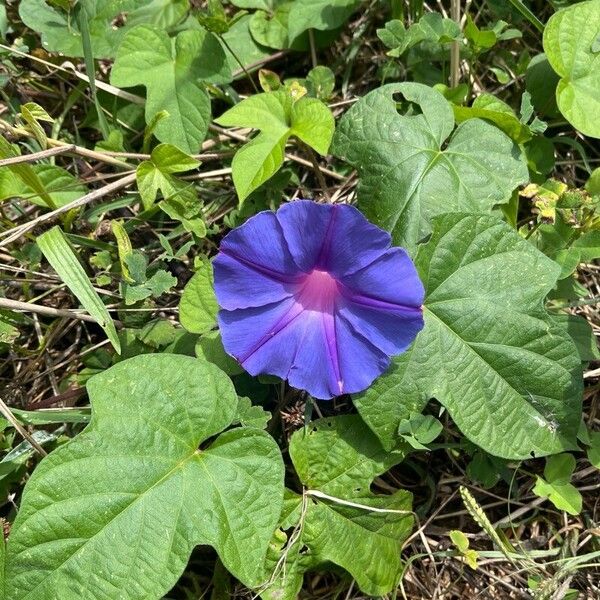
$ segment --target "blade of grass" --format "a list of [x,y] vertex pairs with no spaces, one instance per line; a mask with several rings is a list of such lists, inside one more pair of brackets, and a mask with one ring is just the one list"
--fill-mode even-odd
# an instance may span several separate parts
[[89,19],[86,7],[86,3],[80,3],[77,12],[78,22],[82,38],[82,44],[86,69],[89,79],[89,83],[98,118],[100,129],[103,135],[104,139],[108,139],[110,129],[107,122],[101,105],[98,99],[95,81],[95,69],[91,39],[88,23]]
[[55,227],[38,237],[37,243],[47,260],[70,290],[76,296],[83,306],[102,328],[111,342],[117,353],[121,352],[120,345],[115,326],[106,307],[93,287],[75,253],[59,227]]
[[518,11],[522,14],[524,18],[530,22],[540,33],[543,33],[545,26],[530,9],[521,2],[521,0],[509,0],[510,4]]

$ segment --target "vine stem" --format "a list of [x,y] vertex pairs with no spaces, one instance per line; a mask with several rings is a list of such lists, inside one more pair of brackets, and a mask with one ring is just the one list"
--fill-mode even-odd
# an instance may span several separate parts
[[256,94],[261,93],[251,76],[229,44],[222,35],[219,35],[219,38],[227,49],[231,54],[238,64],[251,84]]
[[314,69],[318,64],[315,41],[314,36],[314,31],[311,27],[308,31],[309,41],[310,46],[311,60]]
[[302,143],[310,160],[311,163],[320,187],[321,187],[323,194],[329,203],[331,203],[331,197],[324,177],[320,167],[317,160],[316,156],[312,148],[306,144]]

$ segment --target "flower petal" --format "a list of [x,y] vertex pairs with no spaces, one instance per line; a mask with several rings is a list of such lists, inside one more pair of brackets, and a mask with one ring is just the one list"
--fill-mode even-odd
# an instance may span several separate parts
[[329,399],[344,393],[342,376],[339,363],[337,339],[333,314],[310,311],[305,311],[304,320],[304,334],[298,345],[297,351],[291,368],[287,376],[290,385],[296,388],[306,390],[312,396],[319,399]]
[[420,308],[408,307],[401,307],[382,310],[359,304],[343,299],[339,304],[339,314],[349,322],[354,329],[379,349],[389,355],[396,355],[406,351],[424,325],[422,312]]
[[307,391],[316,398],[326,399],[339,395],[341,391],[333,315],[305,309],[291,298],[268,306],[219,312],[219,324],[226,351],[235,357],[251,375],[270,374],[289,380],[290,385]]
[[255,268],[264,274],[284,282],[294,281],[299,272],[299,270],[290,253],[275,213],[268,211],[264,211],[250,218],[242,225],[234,229],[223,238],[220,247],[221,252],[242,262],[251,267]]
[[392,239],[388,233],[368,222],[364,216],[354,207],[347,205],[318,204],[308,200],[299,200],[283,205],[276,213],[293,259],[303,271],[309,272],[316,268],[328,272],[337,277],[354,272],[374,261],[389,248]]
[[261,306],[282,300],[291,296],[296,292],[300,284],[286,282],[269,274],[266,274],[256,266],[252,266],[220,251],[213,263],[215,278],[215,293],[220,307],[229,310],[251,307]]
[[386,371],[390,364],[388,356],[371,343],[352,327],[351,323],[338,313],[335,318],[335,324],[339,363],[341,375],[343,393],[357,393],[364,390],[380,375]]
[[345,287],[344,294],[350,301],[377,309],[404,307],[421,307],[424,299],[424,289],[415,267],[405,250],[395,247],[388,250],[369,265],[354,273],[340,278]]
[[[274,356],[269,356],[267,360],[262,360],[265,356],[264,348],[274,339],[282,340],[282,333],[302,310],[293,297],[282,301],[259,307],[244,308],[230,311],[224,310],[219,311],[218,316],[219,327],[226,352],[238,360],[250,374],[255,375],[263,373],[285,376],[291,365],[295,352],[295,346],[283,343],[276,344],[278,351]],[[276,362],[270,362],[274,357]]]

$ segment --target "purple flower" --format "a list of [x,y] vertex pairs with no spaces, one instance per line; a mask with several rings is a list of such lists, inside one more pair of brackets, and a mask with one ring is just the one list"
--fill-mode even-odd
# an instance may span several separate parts
[[423,326],[422,307],[424,289],[412,262],[404,249],[391,246],[390,235],[367,221],[357,209],[348,205],[323,205],[305,199],[283,205],[277,212],[261,212],[223,238],[214,266],[216,297],[221,308],[218,319],[225,350],[237,359],[251,375],[272,374],[288,380],[293,387],[306,390],[314,397],[323,399],[342,394],[362,391],[390,365],[389,356],[401,353],[407,349]]

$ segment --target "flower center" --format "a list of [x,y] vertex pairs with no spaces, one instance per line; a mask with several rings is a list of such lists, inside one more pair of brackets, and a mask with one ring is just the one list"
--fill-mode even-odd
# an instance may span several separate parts
[[298,297],[298,302],[307,310],[328,311],[332,311],[335,299],[339,292],[338,283],[328,272],[315,269],[305,277],[304,284]]

